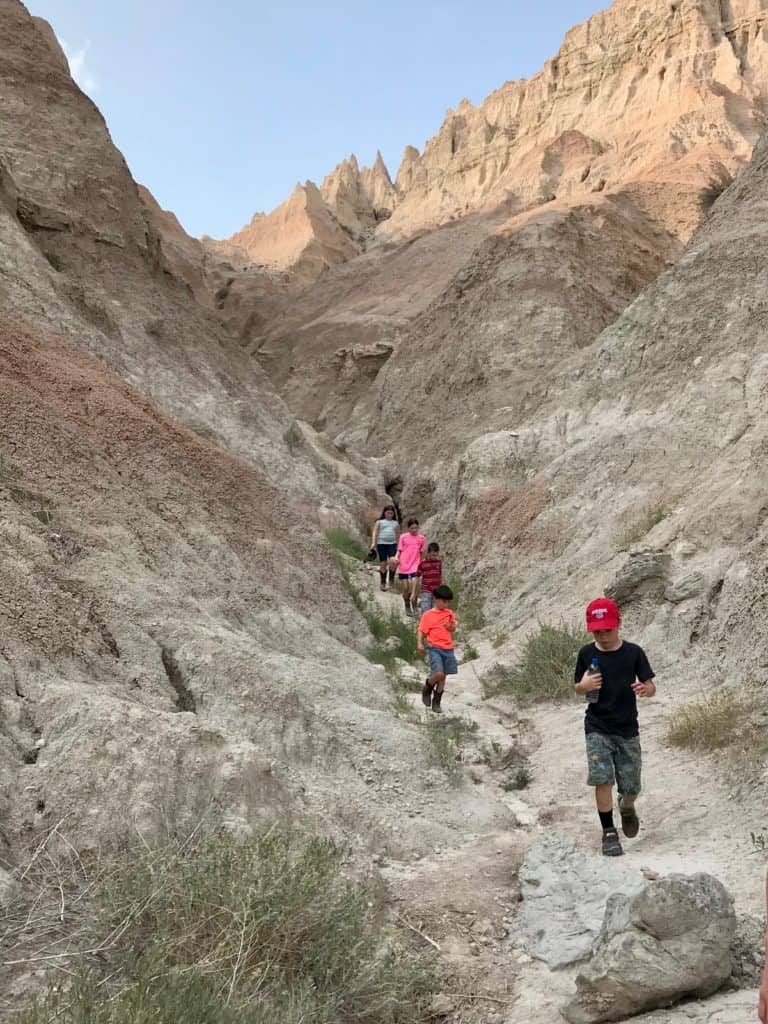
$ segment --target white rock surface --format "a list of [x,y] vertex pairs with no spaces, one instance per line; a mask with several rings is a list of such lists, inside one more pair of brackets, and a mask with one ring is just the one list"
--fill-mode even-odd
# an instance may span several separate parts
[[555,833],[548,833],[531,846],[521,867],[519,876],[524,904],[518,919],[529,952],[552,968],[560,968],[588,957],[600,932],[608,898],[617,893],[632,895],[642,890],[644,879],[639,870],[621,861],[614,861],[589,855],[578,850],[574,839]]
[[669,1004],[685,996],[706,997],[718,990],[731,974],[730,946],[735,933],[736,921],[732,899],[720,881],[709,875],[701,873],[692,876],[674,875],[648,884],[635,896],[615,895],[609,901],[603,927],[592,958],[577,975],[577,994],[561,1011],[570,1024],[595,1024],[602,1021],[615,1021]]

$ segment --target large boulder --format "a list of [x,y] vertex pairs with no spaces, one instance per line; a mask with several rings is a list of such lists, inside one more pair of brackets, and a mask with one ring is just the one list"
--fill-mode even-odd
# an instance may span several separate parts
[[550,832],[532,844],[527,853],[519,872],[523,904],[518,920],[528,952],[552,968],[560,968],[589,957],[601,930],[609,897],[617,892],[627,896],[639,892],[645,882],[641,871],[623,862],[599,858],[578,850],[573,838]]
[[605,1021],[617,1021],[642,1012],[671,1004],[686,996],[702,998],[714,993],[730,976],[732,966],[730,948],[735,934],[736,922],[732,899],[722,884],[710,875],[699,873],[692,876],[675,875],[650,883],[633,896],[615,895],[608,900],[604,923],[591,958],[576,977],[577,994],[560,1012],[570,1024],[594,1024]]

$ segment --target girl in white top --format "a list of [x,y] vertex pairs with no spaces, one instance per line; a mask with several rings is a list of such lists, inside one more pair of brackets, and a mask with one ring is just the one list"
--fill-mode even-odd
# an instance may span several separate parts
[[385,592],[387,588],[387,572],[389,568],[390,583],[394,582],[397,569],[397,554],[400,531],[394,506],[388,505],[382,511],[381,518],[374,524],[371,541],[371,551],[376,551],[380,564],[380,589]]

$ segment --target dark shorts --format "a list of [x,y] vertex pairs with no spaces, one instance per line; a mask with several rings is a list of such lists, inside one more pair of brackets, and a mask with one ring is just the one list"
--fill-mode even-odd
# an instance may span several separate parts
[[588,766],[587,785],[592,786],[616,783],[620,795],[637,796],[641,790],[641,777],[642,757],[639,737],[627,738],[595,732],[586,733],[586,747]]
[[409,580],[414,579],[418,577],[418,572],[412,573],[398,573],[398,578],[401,580]]
[[380,562],[384,562],[396,556],[397,550],[397,543],[391,544],[379,544],[376,549]]
[[427,648],[429,659],[430,675],[440,671],[446,675],[456,675],[458,670],[454,649],[444,649],[431,646]]

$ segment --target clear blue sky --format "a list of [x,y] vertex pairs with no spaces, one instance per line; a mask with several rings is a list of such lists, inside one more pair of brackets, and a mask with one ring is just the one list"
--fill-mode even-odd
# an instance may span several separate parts
[[393,0],[379,4],[342,0],[265,2],[260,0],[133,0],[25,0],[31,12],[49,20],[76,63],[79,78],[99,106],[136,179],[149,187],[162,206],[173,210],[190,233],[226,237],[247,222],[255,210],[271,210],[287,196],[298,180],[319,180],[351,151],[368,164],[379,148],[394,178],[405,144],[422,146],[438,129],[445,112],[465,96],[475,103],[507,80],[530,76],[558,49],[566,29],[608,4],[599,0],[550,0],[535,5],[524,0]]

